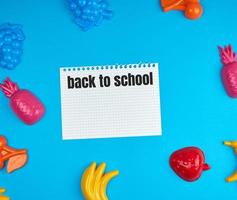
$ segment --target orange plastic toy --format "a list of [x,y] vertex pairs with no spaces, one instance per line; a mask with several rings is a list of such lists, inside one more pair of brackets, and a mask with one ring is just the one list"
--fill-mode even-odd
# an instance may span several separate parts
[[197,19],[201,17],[203,13],[203,9],[201,5],[199,0],[161,0],[161,5],[163,9],[164,12],[167,12],[173,10],[177,10],[184,11],[185,16],[190,19],[193,20]]
[[8,161],[7,166],[7,172],[10,173],[22,167],[26,164],[28,156],[27,155],[27,150],[23,149],[24,150],[18,150],[8,146],[6,138],[4,136],[0,136],[0,169],[2,169],[3,168],[6,161]]

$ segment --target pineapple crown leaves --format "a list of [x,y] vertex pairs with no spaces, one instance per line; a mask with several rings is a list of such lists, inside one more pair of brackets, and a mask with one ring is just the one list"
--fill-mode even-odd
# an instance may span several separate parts
[[220,54],[221,60],[224,65],[235,62],[237,61],[236,58],[236,54],[237,53],[233,52],[233,49],[231,45],[227,45],[229,46],[226,46],[223,48],[219,46],[218,47]]
[[6,96],[9,98],[11,98],[13,94],[14,95],[19,89],[19,88],[17,84],[11,81],[9,77],[7,77],[3,84],[0,84],[0,89],[1,87],[2,91],[5,95]]

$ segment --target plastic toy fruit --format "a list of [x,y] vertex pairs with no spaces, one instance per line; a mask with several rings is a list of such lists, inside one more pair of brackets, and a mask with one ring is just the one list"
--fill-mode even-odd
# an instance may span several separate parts
[[84,171],[81,182],[81,186],[82,192],[86,200],[108,200],[106,193],[107,186],[109,182],[111,179],[119,174],[119,170],[118,172],[117,170],[109,172],[105,174],[104,172],[106,167],[106,164],[104,163],[97,167],[95,162],[94,162]]
[[171,167],[178,176],[183,179],[190,182],[199,179],[201,175],[204,170],[208,170],[210,169],[209,165],[205,163],[205,158],[204,154],[201,149],[200,149],[196,147],[186,147],[174,152],[171,156],[169,161]]
[[68,6],[71,11],[73,15],[74,21],[83,31],[86,31],[95,26],[97,26],[101,24],[104,20],[104,19],[108,19],[112,18],[113,14],[113,13],[109,8],[107,1],[108,0],[67,0]]
[[[237,155],[237,141],[225,141],[224,143],[225,145],[233,148],[236,155]],[[226,178],[227,183],[228,182],[232,182],[237,181],[237,171],[235,171],[232,175]]]
[[41,119],[45,112],[45,109],[43,105],[39,99],[29,91],[24,89],[19,89],[17,84],[13,82],[8,78],[3,82],[5,83],[1,84],[0,83],[0,87],[7,98],[8,97],[10,100],[10,105],[13,110],[20,119],[27,124],[31,125],[35,123]]
[[199,18],[201,17],[203,13],[203,9],[199,1],[200,0],[161,0],[161,6],[163,7],[163,11],[166,12],[172,10],[177,10],[184,11],[185,16],[190,19],[194,20]]
[[15,24],[5,23],[1,25],[0,26],[0,67],[9,69],[13,69],[20,63],[23,52],[23,41],[25,40],[25,36],[22,30],[22,26]]
[[237,141],[226,141],[223,143],[227,146],[232,147],[236,155],[237,155]]
[[230,45],[223,48],[222,47],[218,47],[220,52],[221,60],[223,64],[222,72],[221,72],[223,83],[228,95],[233,98],[237,98],[237,65],[236,54],[234,53],[231,45]]
[[27,152],[25,149],[21,150],[18,150],[11,147],[7,145],[7,141],[5,137],[4,136],[0,136],[0,169],[2,169],[3,168],[5,163],[4,162],[8,161],[7,166],[7,172],[10,173],[22,167],[26,164],[28,156],[27,157]]
[[4,194],[6,190],[2,188],[0,188],[0,200],[10,200],[10,198],[4,195]]

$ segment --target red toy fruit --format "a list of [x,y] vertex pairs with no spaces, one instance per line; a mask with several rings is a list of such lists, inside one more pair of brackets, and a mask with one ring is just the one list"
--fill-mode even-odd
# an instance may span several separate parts
[[193,20],[197,19],[201,17],[203,13],[203,9],[200,3],[191,3],[187,4],[187,5],[184,12],[186,17],[192,20]]
[[197,19],[201,17],[203,13],[203,8],[200,2],[200,0],[161,0],[161,5],[162,7],[164,12],[166,12],[172,10],[177,10],[184,11],[185,17],[187,17],[189,19],[193,20]]
[[4,82],[3,84],[0,84],[0,87],[5,95],[6,96],[10,99],[10,105],[13,110],[20,119],[27,124],[31,125],[35,123],[41,119],[45,112],[45,109],[43,105],[39,99],[29,91],[27,90],[23,90],[19,89],[17,84],[12,82],[8,77]]
[[170,160],[170,165],[171,167],[178,176],[183,179],[190,182],[194,181],[200,178],[202,171],[211,169],[209,165],[205,163],[205,158],[204,154],[201,149],[200,149],[196,147],[187,147],[176,151],[171,155]]
[[233,98],[237,98],[237,65],[236,54],[234,53],[231,45],[230,45],[223,48],[222,47],[218,47],[220,52],[221,60],[224,66],[223,65],[222,72],[222,78],[224,86],[229,96]]

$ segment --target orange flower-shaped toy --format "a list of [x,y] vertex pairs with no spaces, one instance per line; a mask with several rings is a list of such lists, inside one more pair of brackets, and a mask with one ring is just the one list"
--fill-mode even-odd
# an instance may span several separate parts
[[18,150],[11,147],[7,145],[7,141],[5,137],[4,136],[0,136],[0,168],[1,170],[4,166],[6,161],[7,163],[7,172],[10,173],[22,167],[26,164],[28,156],[27,157],[27,152],[25,149],[21,150]]

